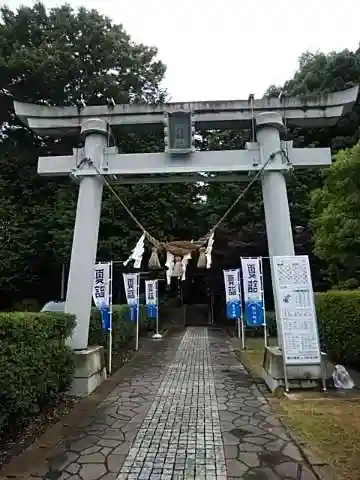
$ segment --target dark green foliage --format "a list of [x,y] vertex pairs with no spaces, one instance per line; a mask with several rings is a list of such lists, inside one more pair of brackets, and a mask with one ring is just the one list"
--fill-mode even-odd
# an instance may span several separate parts
[[[115,24],[95,10],[80,9],[76,12],[67,4],[47,11],[40,2],[32,7],[21,7],[14,12],[5,7],[0,8],[0,123],[2,130],[0,145],[0,196],[2,200],[0,208],[0,262],[1,266],[0,287],[0,308],[9,308],[24,298],[37,298],[41,303],[58,297],[62,263],[68,265],[73,230],[77,187],[66,179],[39,178],[36,171],[37,156],[69,154],[79,144],[80,138],[40,139],[26,128],[13,114],[12,100],[59,105],[74,105],[82,93],[87,104],[105,104],[107,97],[112,97],[116,103],[123,103],[143,101],[151,103],[164,101],[165,92],[160,86],[165,70],[164,64],[156,58],[157,48],[134,43],[122,26]],[[164,185],[154,190],[123,188],[120,192],[129,204],[136,204],[136,214],[143,212],[140,218],[150,230],[153,223],[156,230],[172,231],[176,226],[171,221],[174,196],[178,202],[191,208],[197,188],[179,185],[174,189]],[[140,233],[114,198],[105,190],[99,244],[99,256],[102,260],[126,258]],[[141,138],[130,138],[123,134],[120,144],[122,151],[131,151],[134,145],[153,152],[155,141],[161,143],[158,135]],[[161,208],[162,215],[155,214],[157,204]]]
[[360,290],[352,291],[329,291],[325,293],[316,294],[316,306],[321,342],[332,361],[341,363],[357,367],[360,367]]
[[[354,290],[342,291],[330,290],[330,291],[315,294],[315,300],[319,333],[321,348],[328,354],[331,361],[357,367],[360,367],[360,290]],[[266,317],[269,336],[277,336],[276,319],[274,312],[268,312]]]
[[311,195],[312,217],[312,224],[315,234],[315,252],[318,256],[329,264],[328,272],[333,284],[344,284],[355,289],[360,283],[360,142],[352,148],[340,151],[335,157],[333,165],[326,171],[324,188],[313,191]]
[[[359,213],[356,184],[359,171],[356,158],[359,154],[355,147],[353,151],[341,152],[335,156],[333,166],[321,172],[319,169],[303,172],[296,171],[289,180],[289,198],[293,224],[306,227],[307,235],[301,249],[297,248],[298,253],[311,254],[315,243],[314,252],[319,258],[311,257],[314,284],[318,290],[328,287],[334,284],[356,287],[360,284],[359,266],[356,258],[360,255],[358,221]],[[354,52],[347,50],[325,54],[321,52],[306,52],[299,58],[299,68],[293,77],[281,87],[271,86],[265,94],[276,97],[282,88],[288,95],[298,95],[306,97],[347,89],[360,84],[360,48]],[[333,153],[354,146],[360,138],[360,107],[358,103],[352,110],[343,116],[335,127],[321,129],[289,129],[288,138],[293,140],[296,147],[312,146],[331,147]]]
[[11,313],[0,313],[0,432],[11,422],[21,422],[32,415],[37,413],[41,407],[60,392],[64,391],[69,385],[72,377],[73,369],[73,360],[72,353],[69,348],[65,346],[65,339],[72,331],[74,324],[74,316],[56,313],[28,313],[13,312]]
[[266,323],[268,334],[271,337],[275,337],[277,336],[277,332],[276,317],[275,312],[271,311],[270,312],[266,312]]
[[[96,11],[83,8],[76,11],[67,5],[47,10],[40,2],[31,7],[20,7],[16,12],[2,6],[0,28],[0,121],[3,135],[0,140],[0,260],[0,308],[9,309],[25,298],[44,303],[59,296],[62,263],[69,264],[77,188],[66,179],[40,178],[36,172],[37,157],[44,155],[71,154],[72,148],[79,145],[79,138],[40,139],[21,124],[13,114],[12,99],[54,105],[74,105],[82,93],[87,104],[104,104],[106,97],[113,97],[116,103],[138,102],[157,103],[166,100],[166,92],[160,87],[165,71],[165,65],[157,59],[157,48],[135,43],[124,29]],[[151,233],[160,239],[195,239],[205,234],[237,197],[244,185],[233,184],[189,185],[143,185],[116,187],[120,195],[131,207],[138,218]],[[319,202],[311,224],[310,192],[323,186],[324,179],[321,171],[315,169],[304,172],[295,171],[288,179],[289,200],[293,226],[304,226],[302,235],[294,234],[297,253],[309,254],[313,268],[314,285],[319,289],[329,288],[329,282],[359,284],[357,269],[343,268],[341,256],[348,253],[346,243],[341,246],[335,235],[329,235],[328,248],[323,248],[322,208]],[[306,52],[300,58],[298,72],[281,87],[271,85],[266,94],[277,97],[282,87],[289,95],[306,96],[348,88],[360,83],[360,51],[344,51],[327,54]],[[224,222],[223,244],[218,255],[230,266],[241,256],[268,255],[260,185],[255,185]],[[125,259],[139,237],[139,230],[110,193],[105,188],[99,238],[98,259],[102,261]],[[293,140],[296,147],[314,146],[331,146],[334,152],[354,145],[360,137],[360,109],[358,105],[333,128],[308,130],[289,128],[286,137]],[[164,145],[161,132],[139,136],[122,130],[113,132],[121,152],[160,151]],[[203,132],[199,148],[215,150],[241,148],[252,138],[252,131]],[[319,259],[312,257],[314,235]],[[358,256],[355,240],[350,253]],[[207,196],[207,200],[199,200],[199,194]]]
[[[127,305],[113,305],[113,321],[112,325],[113,345],[113,354],[121,354],[126,351],[135,337],[136,331],[136,323],[129,320],[129,311]],[[89,345],[102,345],[105,350],[106,358],[108,355],[108,333],[102,329],[100,315],[97,309],[92,309],[91,316],[89,338]],[[140,324],[140,333],[143,333],[146,329],[148,325],[148,321],[144,306],[140,304],[140,312],[139,316]]]

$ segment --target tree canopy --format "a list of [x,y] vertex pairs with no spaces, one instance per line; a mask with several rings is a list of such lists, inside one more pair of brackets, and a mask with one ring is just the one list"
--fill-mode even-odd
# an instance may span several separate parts
[[[78,105],[81,97],[88,105],[105,104],[109,97],[117,103],[139,102],[156,103],[166,101],[167,93],[161,86],[166,67],[157,57],[157,47],[136,44],[121,25],[117,25],[95,10],[73,9],[68,5],[47,10],[40,2],[31,7],[21,7],[15,12],[4,6],[0,10],[0,117],[2,134],[0,138],[0,217],[2,248],[0,252],[0,308],[8,307],[21,298],[35,297],[40,301],[58,297],[62,263],[68,263],[74,222],[77,187],[66,178],[59,180],[39,177],[36,172],[37,158],[42,155],[60,155],[69,153],[81,141],[77,138],[40,138],[19,122],[13,112],[13,100],[52,105]],[[294,229],[297,252],[310,254],[316,265],[315,286],[330,285],[323,270],[332,281],[359,280],[358,267],[350,258],[357,254],[358,224],[351,216],[357,207],[356,187],[358,147],[351,148],[360,140],[360,106],[356,107],[334,127],[319,130],[289,129],[286,136],[297,146],[331,146],[336,155],[334,164],[325,175],[319,170],[294,173],[287,179],[293,226],[303,226],[301,235]],[[207,231],[235,199],[244,186],[236,184],[196,184],[116,186],[118,193],[132,208],[135,214],[150,232],[160,239],[198,238]],[[270,86],[264,95],[277,96],[281,90],[288,95],[307,95],[344,89],[360,83],[360,50],[327,53],[307,52],[300,57],[298,71],[282,86]],[[267,255],[265,227],[260,185],[256,185],[239,204],[218,232],[218,239],[232,258],[253,255]],[[105,189],[103,203],[98,255],[101,260],[126,258],[140,232],[112,195]],[[251,131],[202,131],[199,147],[204,150],[244,148],[245,142],[251,139]],[[122,152],[158,152],[163,146],[161,135],[151,134],[139,136],[122,132],[115,138]],[[352,176],[353,198],[347,202],[348,174]],[[350,245],[348,235],[354,240]]]
[[[134,43],[121,25],[116,25],[97,11],[80,8],[77,12],[67,5],[47,10],[40,2],[32,7],[21,7],[15,13],[5,6],[0,9],[2,20],[0,27],[0,97],[2,129],[0,148],[0,194],[2,201],[0,208],[0,218],[9,224],[7,234],[8,241],[3,243],[0,253],[0,289],[7,305],[22,297],[56,297],[59,289],[56,279],[60,279],[61,263],[68,263],[74,220],[77,187],[66,179],[45,179],[38,176],[36,170],[38,156],[70,153],[73,146],[79,145],[79,139],[65,138],[57,140],[49,138],[41,139],[19,122],[13,111],[13,99],[51,105],[77,105],[81,96],[87,104],[105,104],[107,98],[112,97],[116,103],[141,102],[163,102],[167,94],[160,86],[166,67],[157,57],[157,48]],[[189,227],[178,220],[193,217],[194,221],[189,221],[190,228],[196,231],[197,187],[193,185],[163,185],[153,188],[143,185],[136,187],[124,187],[118,190],[126,201],[135,206],[135,212],[147,227],[157,229],[162,235],[181,234]],[[139,234],[136,227],[119,206],[116,200],[105,190],[100,234],[99,258],[125,258]],[[154,151],[156,144],[161,146],[161,139],[150,135],[139,138],[132,136],[121,138],[119,143],[122,151],[132,151],[135,145],[139,151]],[[179,217],[173,215],[174,204],[178,207]]]
[[[341,119],[335,127],[314,130],[293,129],[289,133],[296,146],[330,146],[334,155],[333,164],[329,169],[297,173],[288,183],[289,193],[291,199],[293,219],[296,211],[300,213],[302,225],[306,225],[308,232],[306,253],[315,254],[313,260],[321,273],[322,279],[317,279],[321,284],[324,279],[326,285],[340,284],[350,287],[359,285],[360,277],[356,258],[360,252],[358,246],[359,232],[358,225],[354,220],[359,214],[359,207],[356,202],[356,181],[359,167],[356,161],[359,152],[358,142],[360,138],[360,106],[357,102],[354,108]],[[299,58],[299,68],[295,75],[282,86],[270,86],[265,95],[273,96],[283,91],[288,95],[306,95],[344,90],[360,84],[360,47],[354,52],[347,50],[326,54],[319,52],[314,53],[306,52]]]
[[329,276],[334,283],[351,287],[358,286],[360,281],[360,141],[354,147],[339,151],[335,156],[333,165],[326,171],[324,187],[311,192],[312,224],[315,234],[315,247],[314,252],[329,265]]

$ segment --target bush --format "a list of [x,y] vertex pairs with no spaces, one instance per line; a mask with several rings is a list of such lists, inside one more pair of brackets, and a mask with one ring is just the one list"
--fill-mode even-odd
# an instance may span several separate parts
[[[114,305],[113,308],[112,329],[113,345],[113,354],[121,353],[129,347],[129,343],[135,338],[136,330],[136,323],[129,320],[129,310],[127,305]],[[100,314],[98,310],[94,308],[91,313],[89,337],[89,345],[102,345],[105,350],[105,355],[107,358],[108,350],[108,334],[102,328]],[[148,321],[144,306],[140,305],[139,321],[140,327],[140,333],[147,329]]]
[[275,312],[271,311],[267,312],[266,313],[266,323],[268,334],[271,337],[276,337],[277,335],[277,330],[276,317]]
[[331,360],[336,362],[358,367],[360,367],[360,290],[353,290],[351,291],[329,291],[325,293],[316,293],[315,298],[320,338],[322,346],[328,354]]
[[[360,290],[339,291],[331,290],[326,293],[315,293],[315,300],[321,348],[328,353],[330,359],[335,362],[357,367],[360,367]],[[270,336],[276,336],[277,332],[276,325],[276,318],[274,312],[267,312],[266,317],[268,331]]]
[[[270,337],[276,337],[277,333],[276,319],[275,312],[271,311],[267,311],[266,314],[266,318],[265,316],[266,322],[267,332]],[[262,337],[264,336],[264,332],[263,327],[246,327],[246,336],[249,337],[256,337],[254,338]]]
[[0,431],[14,421],[20,423],[30,416],[36,413],[53,397],[67,388],[71,382],[73,371],[73,359],[71,350],[65,346],[65,338],[70,335],[75,324],[74,316],[58,313],[8,312],[10,313],[0,313]]

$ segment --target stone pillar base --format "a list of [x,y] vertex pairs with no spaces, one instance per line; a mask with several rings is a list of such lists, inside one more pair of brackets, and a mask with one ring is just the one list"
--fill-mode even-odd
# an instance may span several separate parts
[[[287,369],[288,384],[290,389],[299,389],[314,388],[318,387],[321,382],[324,375],[327,380],[331,375],[327,359],[327,354],[321,351],[321,365],[310,365],[288,366]],[[283,359],[282,352],[279,347],[268,347],[265,348],[263,367],[263,377],[270,390],[273,391],[278,387],[285,387],[285,381]]]
[[86,349],[74,351],[75,359],[75,370],[72,385],[69,393],[74,396],[81,397],[85,397],[91,394],[107,377],[104,358],[104,348],[101,346],[91,346]]

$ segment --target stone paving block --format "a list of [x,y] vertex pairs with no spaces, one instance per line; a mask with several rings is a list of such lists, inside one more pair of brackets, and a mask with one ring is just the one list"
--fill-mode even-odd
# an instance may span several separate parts
[[272,413],[264,395],[252,381],[244,367],[239,364],[224,335],[217,331],[194,327],[188,329],[180,341],[164,340],[155,355],[134,366],[124,380],[97,409],[94,415],[61,446],[49,461],[47,474],[37,475],[33,479],[92,480],[184,480],[228,480],[232,479],[253,480],[315,480],[316,476],[307,465],[298,448]]
[[[172,475],[172,478],[185,478],[190,475],[192,479],[213,475],[217,465],[224,468],[225,463],[213,373],[207,330],[203,329],[189,329],[184,336],[175,357],[169,366],[153,402],[148,411],[147,415],[134,440],[134,444],[140,444],[148,451],[148,460],[152,465],[153,469],[150,478],[156,475]],[[159,462],[160,449],[164,451],[164,462]],[[215,441],[222,455],[215,456]],[[137,459],[140,453],[131,451],[130,455],[134,455]]]

